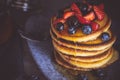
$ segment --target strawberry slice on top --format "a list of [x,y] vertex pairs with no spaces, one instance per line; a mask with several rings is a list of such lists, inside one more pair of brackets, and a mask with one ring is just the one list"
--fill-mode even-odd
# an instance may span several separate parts
[[82,17],[82,14],[80,10],[76,4],[74,3],[72,3],[71,7],[72,11],[73,11],[77,14],[81,15]]
[[104,19],[105,13],[97,6],[93,6],[94,11],[98,19],[99,21],[100,19],[100,21]]
[[74,15],[75,13],[72,11],[68,11],[63,14],[63,19],[66,19]]
[[91,21],[95,19],[95,15],[93,11],[92,11],[83,17],[86,18],[84,19]]
[[99,29],[100,25],[99,24],[95,22],[91,22],[90,26],[91,25],[92,26],[92,30],[95,31]]
[[75,14],[75,15],[81,24],[90,24],[92,22],[90,21],[85,19],[84,17],[77,14]]

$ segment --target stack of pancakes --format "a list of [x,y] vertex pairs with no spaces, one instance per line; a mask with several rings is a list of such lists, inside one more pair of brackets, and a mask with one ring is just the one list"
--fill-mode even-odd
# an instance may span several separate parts
[[[60,32],[56,30],[54,23],[55,22],[57,18],[56,16],[52,18],[51,23],[51,28],[50,33],[51,35],[54,48],[55,58],[58,64],[59,64],[67,68],[75,70],[89,70],[101,68],[105,67],[110,64],[117,60],[118,56],[118,54],[117,54],[112,46],[114,43],[116,39],[115,35],[114,37],[110,29],[111,23],[111,19],[105,13],[105,16],[103,20],[102,21],[96,20],[94,22],[98,23],[100,26],[98,30],[96,31],[92,31],[91,34],[85,34],[80,30],[82,29],[78,29],[75,34],[69,34],[67,30],[68,26],[65,22],[64,25],[65,29],[64,30]],[[109,34],[110,35],[110,39],[107,41],[103,41],[101,38],[101,36],[104,32]]]

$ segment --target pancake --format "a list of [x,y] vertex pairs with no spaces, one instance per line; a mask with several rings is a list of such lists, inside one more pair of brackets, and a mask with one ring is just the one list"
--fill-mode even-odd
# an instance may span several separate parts
[[93,62],[105,59],[106,58],[111,54],[108,52],[109,50],[99,55],[91,56],[86,57],[80,56],[76,56],[66,55],[62,53],[61,53],[58,51],[55,52],[59,53],[59,55],[63,58],[67,58],[65,59],[71,60],[83,62]]
[[85,71],[90,71],[92,69],[78,67],[70,64],[61,58],[60,54],[59,56],[58,54],[55,50],[54,53],[54,54],[56,62],[63,67],[67,68],[68,69],[76,70]]
[[95,51],[90,51],[77,49],[69,48],[65,46],[60,45],[54,41],[53,42],[54,48],[58,51],[63,53],[64,54],[76,56],[92,56],[96,55],[101,54],[109,49],[111,47],[106,48],[102,50],[97,51],[99,50]]
[[73,60],[67,59],[63,57],[64,60],[73,65],[78,67],[87,68],[98,68],[102,66],[108,62],[112,57],[113,53],[110,49],[109,51],[107,52],[112,54],[108,54],[110,55],[108,57],[98,61],[92,62],[84,62]]
[[85,68],[79,67],[72,65],[66,61],[65,60],[64,61],[62,57],[61,59],[61,57],[55,50],[54,53],[56,62],[60,65],[68,69],[76,70],[83,71],[90,71],[96,69],[103,68],[108,66],[117,60],[118,60],[119,56],[118,52],[117,51],[113,49],[113,55],[111,59],[105,64],[104,65],[99,67],[100,68],[95,67],[97,68]]
[[94,22],[97,22],[100,26],[100,28],[96,31],[92,31],[92,33],[88,35],[82,33],[82,32],[79,28],[79,31],[78,29],[76,33],[72,35],[68,34],[68,32],[66,31],[68,27],[67,28],[67,24],[64,24],[65,28],[65,30],[64,30],[60,32],[59,32],[56,30],[54,25],[53,24],[56,19],[55,16],[53,19],[52,17],[51,24],[51,28],[54,34],[55,33],[57,37],[57,38],[61,38],[69,41],[78,42],[86,42],[87,41],[96,39],[99,35],[100,36],[101,33],[107,31],[109,28],[111,24],[111,19],[108,18],[106,14],[105,17],[102,21],[95,20],[97,21]]
[[112,46],[116,39],[115,35],[114,37],[110,31],[105,31],[108,33],[109,33],[111,38],[109,38],[111,39],[105,42],[102,41],[100,37],[94,40],[85,42],[80,42],[82,43],[75,42],[67,41],[63,39],[57,38],[57,37],[50,29],[50,33],[53,40],[59,44],[64,46],[72,48],[85,50],[92,51],[98,50],[102,50],[106,48],[111,46],[111,44]]

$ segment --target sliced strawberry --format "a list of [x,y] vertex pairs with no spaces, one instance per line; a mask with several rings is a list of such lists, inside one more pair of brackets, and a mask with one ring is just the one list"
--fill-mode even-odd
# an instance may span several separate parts
[[90,12],[90,13],[84,16],[85,19],[91,21],[95,19],[95,15],[93,11]]
[[94,31],[95,31],[99,29],[100,25],[98,23],[94,22],[91,23],[92,29]]
[[65,23],[65,19],[61,18],[57,19],[53,22],[54,25],[60,22]]
[[99,4],[98,7],[102,10],[104,10],[104,4],[102,3],[103,4]]
[[74,12],[70,11],[68,11],[63,14],[63,18],[66,19],[74,15]]
[[93,8],[98,19],[99,20],[103,20],[103,19],[105,15],[105,14],[99,7],[95,6],[93,6]]
[[75,15],[79,21],[80,23],[85,24],[90,24],[90,21],[85,19],[85,18],[77,14],[75,14]]
[[82,16],[82,14],[80,10],[76,4],[74,3],[72,3],[71,7],[72,11],[74,11]]

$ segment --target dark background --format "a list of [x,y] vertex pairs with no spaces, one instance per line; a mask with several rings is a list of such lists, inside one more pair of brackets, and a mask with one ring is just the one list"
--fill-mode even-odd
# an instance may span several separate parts
[[[7,42],[5,43],[7,44],[0,45],[0,54],[3,54],[1,55],[0,56],[0,80],[16,80],[15,78],[19,76],[23,71],[23,67],[22,58],[24,53],[22,52],[22,48],[23,48],[21,44],[22,40],[20,36],[16,33],[18,31],[15,31],[15,35],[13,35],[12,39]],[[108,13],[112,20],[112,27],[111,25],[112,30],[117,37],[118,38],[115,44],[116,48],[120,51],[120,5],[119,0],[104,0],[105,8],[106,12]],[[40,5],[42,6],[42,11],[43,15],[47,17],[46,23],[47,21],[47,24],[49,25],[44,26],[50,28],[50,26],[47,26],[50,25],[50,18],[57,13],[58,10],[65,7],[66,6],[70,4],[74,1],[78,1],[76,0],[39,0],[41,1]],[[119,74],[120,74],[115,72],[119,72],[120,70],[119,66],[115,65],[116,70],[114,71],[112,71],[116,74],[112,75],[115,76],[114,79],[115,80],[120,80]],[[23,17],[20,18],[23,19]],[[18,15],[17,13],[16,15]],[[17,44],[17,48],[16,46]]]

